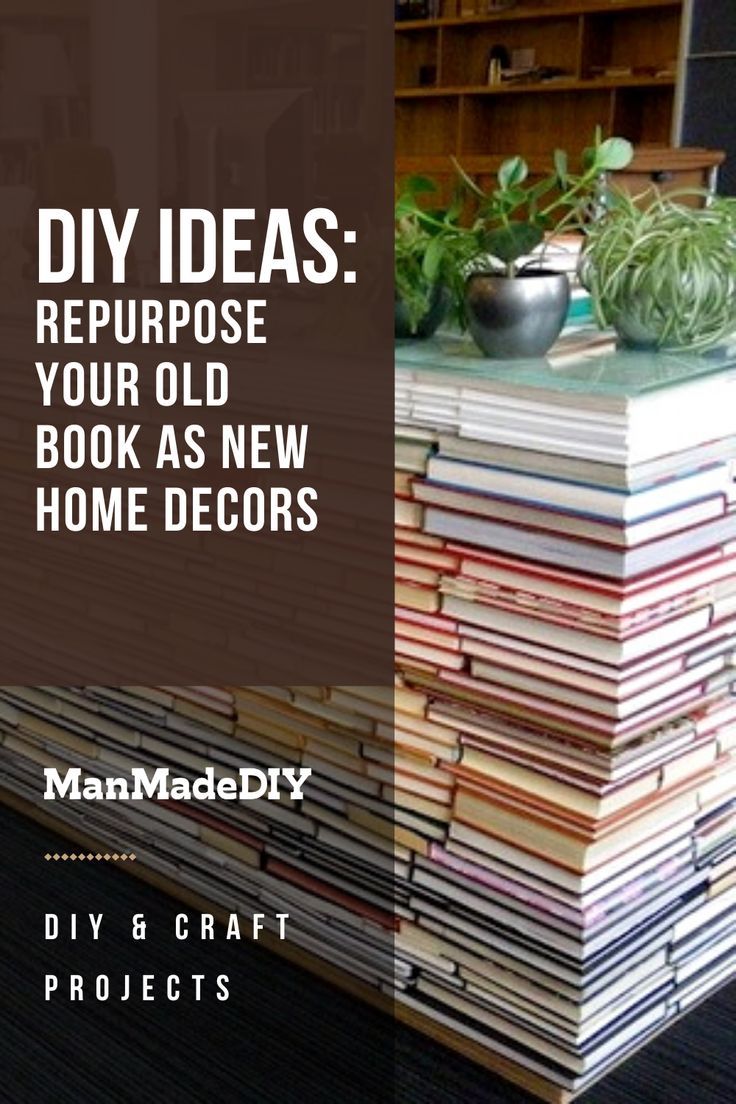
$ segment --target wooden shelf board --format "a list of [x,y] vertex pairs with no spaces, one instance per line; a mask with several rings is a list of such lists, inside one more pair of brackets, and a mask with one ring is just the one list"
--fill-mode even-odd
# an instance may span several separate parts
[[[699,148],[675,148],[665,145],[636,146],[633,159],[627,168],[627,172],[645,173],[660,170],[664,168],[680,171],[709,169],[723,163],[725,156],[724,152]],[[398,171],[402,176],[420,172],[441,175],[455,172],[449,155],[416,155],[397,155],[395,161]],[[463,168],[472,175],[484,175],[495,173],[503,161],[515,155],[513,151],[481,154],[464,154],[461,159]],[[530,155],[525,158],[532,172],[547,173],[553,169],[552,154],[544,155]]]
[[607,90],[621,88],[673,87],[676,81],[675,74],[661,77],[650,76],[603,77],[599,78],[544,81],[514,84],[451,86],[440,87],[434,86],[406,88],[396,88],[395,99],[416,99],[432,97],[455,97],[465,95],[512,95],[562,91],[593,91],[598,89]]
[[518,8],[513,8],[493,13],[464,16],[455,16],[424,20],[409,20],[395,23],[396,32],[409,32],[435,29],[441,27],[461,27],[502,22],[515,22],[533,19],[556,18],[589,14],[597,14],[630,10],[640,10],[666,8],[680,8],[683,0],[571,0],[566,4],[554,7],[545,4]]
[[[449,155],[420,154],[398,155],[395,159],[395,173],[401,177],[417,174],[425,174],[439,176],[455,176],[456,171]],[[516,155],[514,151],[509,152],[494,152],[481,154],[467,153],[453,154],[461,164],[463,169],[471,176],[482,176],[495,175],[503,162]],[[549,174],[553,169],[553,158],[551,154],[532,154],[525,157],[531,175]]]

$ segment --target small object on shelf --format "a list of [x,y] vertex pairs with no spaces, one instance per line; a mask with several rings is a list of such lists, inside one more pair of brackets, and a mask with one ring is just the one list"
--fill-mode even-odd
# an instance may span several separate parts
[[625,65],[620,65],[616,66],[590,66],[590,75],[595,78],[614,77],[625,77],[633,75],[633,70],[631,66]]
[[552,66],[543,66],[534,71],[534,75],[537,80],[544,82],[567,80],[573,79],[573,74],[561,68]]
[[502,74],[504,82],[511,84],[517,84],[533,82],[539,80],[539,70],[533,67],[531,68],[517,69],[513,68],[505,69]]
[[429,5],[428,0],[395,0],[395,21],[398,22],[427,19],[429,16]]
[[478,14],[492,14],[508,10],[516,6],[518,0],[478,0]]
[[536,66],[536,50],[533,48],[518,48],[511,51],[510,64],[511,69],[516,70],[533,70]]
[[489,57],[487,77],[487,84],[492,85],[500,83],[503,76],[503,71],[507,69],[509,64],[509,55],[507,49],[502,45],[494,45],[489,52]]
[[424,87],[428,87],[435,86],[437,81],[437,69],[436,65],[428,64],[419,66],[419,86]]

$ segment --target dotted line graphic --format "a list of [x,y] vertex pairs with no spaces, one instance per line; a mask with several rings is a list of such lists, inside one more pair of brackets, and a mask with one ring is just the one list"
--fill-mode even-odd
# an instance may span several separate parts
[[82,853],[46,853],[44,856],[45,861],[134,861],[137,859],[135,853]]

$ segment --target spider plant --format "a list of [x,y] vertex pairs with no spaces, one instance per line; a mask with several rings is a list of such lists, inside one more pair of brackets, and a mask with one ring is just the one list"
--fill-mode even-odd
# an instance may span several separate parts
[[[612,192],[604,217],[588,226],[581,266],[581,280],[590,291],[598,324],[614,326],[627,343],[685,352],[703,352],[736,333],[736,199],[714,198],[694,189],[662,195],[656,192],[637,197]],[[681,202],[694,195],[707,205],[696,207]]]

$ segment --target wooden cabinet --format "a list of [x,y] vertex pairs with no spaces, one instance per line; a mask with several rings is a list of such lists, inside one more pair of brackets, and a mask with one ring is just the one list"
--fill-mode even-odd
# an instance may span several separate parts
[[[462,160],[479,156],[496,157],[522,152],[529,157],[547,155],[557,145],[576,152],[588,143],[597,123],[608,133],[622,133],[639,146],[671,144],[682,0],[549,0],[545,3],[522,0],[500,11],[484,0],[441,0],[436,18],[396,22],[396,150],[398,162],[454,154]],[[505,73],[531,64],[531,73],[489,83],[490,59],[499,56]]]

